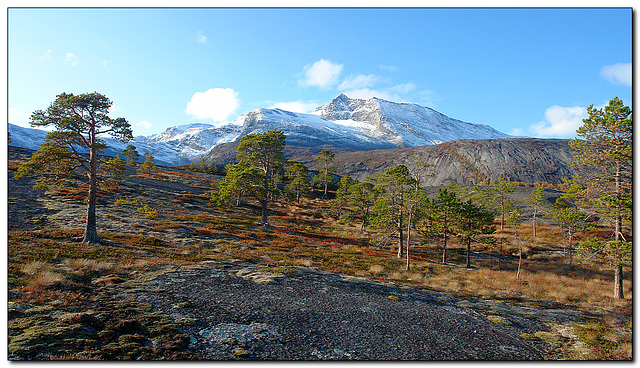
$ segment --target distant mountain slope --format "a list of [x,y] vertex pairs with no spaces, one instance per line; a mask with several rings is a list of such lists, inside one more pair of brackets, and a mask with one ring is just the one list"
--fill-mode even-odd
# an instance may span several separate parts
[[[302,162],[311,169],[316,169],[315,160],[319,151],[325,148],[335,153],[334,166],[338,175],[348,175],[359,180],[364,180],[368,177],[398,164],[405,164],[410,167],[416,156],[424,157],[428,162],[435,164],[434,176],[422,183],[426,185],[441,185],[452,181],[462,185],[475,185],[486,179],[495,179],[502,177],[515,181],[528,183],[545,182],[556,184],[561,183],[564,178],[571,178],[577,173],[576,169],[570,165],[572,160],[572,150],[565,139],[515,138],[507,139],[472,139],[451,141],[436,145],[364,151],[350,151],[328,145],[314,147],[286,146],[285,155],[290,159]],[[235,161],[235,143],[227,143],[214,148],[208,158],[220,165]]]
[[[188,163],[192,161],[174,146],[165,142],[160,142],[149,140],[145,137],[138,136],[129,143],[125,143],[112,139],[107,136],[102,137],[108,147],[102,154],[109,156],[114,156],[121,153],[128,144],[133,144],[141,156],[146,152],[151,152],[154,156],[154,162],[159,165],[171,166]],[[11,146],[20,147],[36,150],[43,142],[48,132],[43,130],[23,127],[11,124],[8,124],[8,131],[11,135]],[[88,153],[88,150],[79,148],[79,152]]]
[[568,140],[554,139],[514,138],[509,139],[457,140],[436,145],[368,152],[344,152],[336,154],[336,166],[338,174],[351,176],[362,180],[389,167],[402,163],[410,167],[416,156],[424,157],[428,162],[435,164],[434,176],[423,181],[427,185],[442,185],[452,181],[461,185],[472,185],[481,183],[485,179],[495,179],[503,177],[509,180],[528,183],[545,182],[556,184],[561,183],[564,178],[572,178],[577,169],[571,167],[572,151],[568,144]]
[[[220,163],[216,158],[231,144],[236,144],[244,135],[276,129],[282,130],[287,138],[287,145],[305,147],[331,146],[345,150],[370,150],[429,145],[459,139],[509,138],[510,136],[485,125],[469,123],[450,118],[429,108],[410,103],[396,103],[376,98],[367,100],[351,99],[344,95],[340,95],[330,102],[318,108],[311,114],[296,113],[277,109],[260,108],[237,116],[233,121],[216,125],[197,123],[171,127],[159,134],[137,137],[131,142],[140,153],[151,152],[159,164],[176,165],[197,161],[204,157],[206,162]],[[8,124],[15,146],[35,149],[41,144],[45,132]],[[111,155],[121,152],[127,145],[104,137],[109,148],[105,153]]]

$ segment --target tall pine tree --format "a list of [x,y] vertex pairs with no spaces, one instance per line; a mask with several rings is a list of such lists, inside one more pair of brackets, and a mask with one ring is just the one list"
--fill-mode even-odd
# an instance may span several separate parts
[[[615,97],[603,108],[599,109],[589,106],[587,110],[590,117],[583,120],[583,124],[577,131],[577,138],[570,140],[569,144],[574,150],[574,158],[573,165],[586,168],[585,174],[577,180],[587,186],[587,196],[602,215],[611,220],[614,228],[613,241],[603,243],[602,247],[630,248],[632,244],[628,243],[621,232],[625,221],[630,222],[632,214],[632,157],[633,145],[632,140],[633,130],[631,109],[624,105],[623,101]],[[630,262],[630,257],[622,256],[615,260],[614,293],[614,298],[624,298],[622,283],[623,264]],[[630,256],[631,250],[615,251],[610,253]]]
[[[42,127],[53,126],[54,130],[47,134],[45,141],[26,163],[21,166],[17,174],[21,176],[31,174],[43,174],[55,173],[58,180],[70,177],[75,170],[81,170],[89,182],[85,230],[81,241],[85,243],[95,243],[104,242],[97,235],[96,210],[98,183],[98,167],[103,160],[98,156],[106,146],[100,135],[108,134],[118,141],[127,142],[133,139],[133,133],[130,125],[125,118],[109,118],[109,113],[112,103],[105,95],[94,92],[77,95],[65,93],[59,94],[47,110],[37,110],[31,115],[30,124],[35,127]],[[89,151],[88,157],[82,154],[83,148]]]

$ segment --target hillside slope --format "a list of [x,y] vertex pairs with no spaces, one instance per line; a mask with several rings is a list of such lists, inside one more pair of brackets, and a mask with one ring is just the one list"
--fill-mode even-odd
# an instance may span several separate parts
[[[572,178],[577,169],[571,167],[572,151],[568,144],[568,140],[558,139],[523,138],[510,139],[471,139],[446,142],[437,145],[353,152],[329,145],[311,148],[296,146],[287,146],[285,153],[288,158],[302,162],[310,168],[315,170],[315,159],[320,149],[328,149],[336,154],[334,163],[337,175],[348,175],[361,181],[374,174],[383,172],[387,168],[400,164],[405,164],[410,167],[416,156],[425,157],[428,162],[435,164],[434,176],[425,180],[424,185],[442,185],[452,181],[462,185],[475,185],[485,179],[507,178],[511,181],[530,183],[536,182],[561,183],[564,178]],[[235,145],[231,143],[214,148],[207,158],[208,163],[223,164],[235,161]]]

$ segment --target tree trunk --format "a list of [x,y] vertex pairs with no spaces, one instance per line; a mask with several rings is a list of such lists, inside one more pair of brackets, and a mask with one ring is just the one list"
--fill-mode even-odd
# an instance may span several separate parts
[[368,209],[367,209],[363,216],[363,220],[361,226],[361,232],[365,232],[366,230],[366,222],[368,215]]
[[263,226],[267,226],[269,225],[268,220],[268,202],[265,198],[264,200],[260,200],[261,206],[261,225]]
[[497,269],[500,270],[501,268],[501,264],[500,262],[502,254],[503,242],[504,239],[502,238],[500,238],[500,244],[498,257],[497,262]]
[[522,246],[521,242],[518,238],[517,230],[516,228],[515,234],[515,238],[517,239],[519,250],[519,258],[517,272],[516,276],[516,280],[519,280],[520,270],[521,270],[522,252]]
[[265,172],[263,184],[264,194],[265,199],[259,199],[261,206],[262,217],[261,221],[261,225],[265,227],[269,225],[268,222],[268,211],[269,189],[269,185],[271,177],[267,164],[263,167],[263,171]]
[[569,233],[568,247],[569,257],[569,268],[571,268],[572,264],[572,246],[573,234],[571,230]]
[[447,251],[447,233],[445,229],[444,236],[443,253],[442,263],[445,264],[446,264],[447,259],[446,255]]
[[402,258],[404,254],[403,251],[404,244],[403,239],[403,225],[402,227],[403,219],[403,214],[401,208],[398,215],[398,224],[397,224],[399,235],[398,249],[397,258]]
[[619,299],[624,299],[623,282],[623,269],[622,265],[616,265],[615,268],[614,285],[615,283],[614,290],[614,298]]
[[521,269],[522,253],[522,249],[520,246],[519,253],[519,259],[517,272],[516,276],[516,280],[519,280],[520,271]]
[[409,215],[407,229],[406,250],[406,271],[410,271],[410,265],[409,250],[411,235],[411,227],[412,215],[413,211],[409,211]]
[[89,176],[89,187],[87,208],[86,217],[86,225],[82,241],[84,243],[94,244],[101,242],[97,234],[96,210],[97,194],[97,179],[96,175],[97,171],[97,150],[95,134],[95,129],[93,126],[89,135],[90,150],[89,167],[88,178]]
[[500,229],[503,230],[504,230],[505,214],[504,198],[504,194],[501,194],[501,225]]
[[467,245],[466,264],[466,268],[470,268],[471,266],[470,260],[471,246],[471,237],[468,237],[467,240]]
[[324,191],[322,199],[327,199],[328,183],[325,182],[324,185]]
[[537,207],[538,206],[534,207],[533,218],[533,236],[534,240],[536,238],[537,218]]

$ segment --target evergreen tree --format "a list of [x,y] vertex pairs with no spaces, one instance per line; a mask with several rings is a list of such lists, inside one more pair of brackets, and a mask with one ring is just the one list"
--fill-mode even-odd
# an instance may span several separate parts
[[136,169],[137,174],[150,174],[158,171],[158,169],[154,162],[154,157],[152,153],[148,152],[147,151],[144,155],[145,159],[141,165],[140,163],[140,165],[137,170]]
[[262,185],[259,189],[255,187],[254,195],[260,203],[262,208],[261,224],[264,226],[269,226],[268,219],[268,207],[269,199],[273,197],[278,190],[276,186],[276,177],[287,161],[283,154],[286,138],[283,132],[279,130],[271,130],[266,132],[249,134],[243,137],[238,144],[236,157],[238,161],[256,169],[260,172]]
[[301,202],[302,194],[308,191],[310,187],[309,180],[310,180],[310,176],[308,168],[300,162],[294,161],[289,161],[289,169],[287,170],[285,175],[290,181],[284,189],[289,190],[295,193],[296,200],[297,204]]
[[480,204],[489,210],[493,211],[500,216],[500,229],[503,230],[505,223],[505,216],[515,208],[514,200],[508,195],[514,192],[514,184],[502,177],[501,177],[494,181],[493,180],[493,185],[484,189],[477,185],[474,187],[475,194],[473,198],[475,202]]
[[387,169],[384,173],[378,177],[378,188],[380,192],[375,204],[376,211],[375,218],[375,226],[381,229],[388,233],[396,233],[398,236],[398,250],[397,257],[401,259],[404,254],[403,249],[405,219],[407,206],[407,194],[415,185],[413,180],[407,167],[401,164]]
[[233,201],[236,207],[241,204],[242,196],[249,195],[257,197],[263,183],[261,174],[258,169],[245,162],[240,162],[235,164],[227,164],[225,168],[226,173],[224,178],[218,185],[218,191],[212,194],[211,201],[218,204],[227,205]]
[[122,156],[123,156],[127,159],[127,163],[131,165],[135,164],[135,163],[138,159],[140,156],[136,149],[137,148],[133,145],[129,144],[122,152]]
[[447,188],[440,188],[436,198],[428,202],[423,233],[428,236],[441,236],[443,240],[443,252],[442,263],[446,265],[447,259],[447,242],[450,235],[456,234],[456,230],[455,226],[459,221],[460,213],[462,209],[462,203],[454,191]]
[[328,185],[334,180],[330,174],[335,173],[335,168],[331,166],[335,158],[335,154],[327,150],[323,150],[318,153],[316,160],[316,164],[318,168],[319,173],[314,176],[313,180],[314,184],[321,184],[324,189],[322,198],[325,199],[327,198]]
[[538,216],[542,214],[541,210],[545,209],[544,200],[544,195],[543,188],[538,186],[530,192],[530,199],[525,201],[525,203],[528,203],[533,209],[532,223],[533,237],[535,239],[537,235],[537,230]]
[[588,216],[578,208],[578,202],[581,195],[582,189],[579,185],[574,184],[569,186],[565,193],[560,197],[556,201],[549,211],[549,216],[553,218],[566,232],[568,242],[564,253],[568,253],[569,261],[569,267],[572,267],[573,255],[573,241],[577,232],[584,229],[587,223],[585,221]]
[[603,250],[600,254],[615,253],[622,256],[629,255],[629,260],[620,259],[615,262],[614,298],[624,298],[622,287],[622,281],[623,265],[631,260],[631,251],[626,251],[632,244],[622,245],[627,242],[622,233],[624,222],[631,222],[632,214],[632,158],[633,145],[632,140],[633,130],[631,109],[624,105],[623,101],[615,97],[602,109],[595,109],[592,104],[587,110],[590,117],[583,120],[583,124],[577,131],[578,138],[570,140],[569,144],[574,150],[574,165],[586,168],[584,176],[576,179],[587,186],[587,196],[602,215],[613,222],[614,232],[613,241],[603,243],[604,247],[611,246],[612,250],[608,252]]
[[341,177],[341,178],[337,184],[336,197],[332,201],[331,205],[332,209],[336,211],[341,218],[343,217],[343,212],[345,208],[349,202],[348,196],[350,187],[353,185],[353,180],[347,175]]
[[518,251],[518,265],[516,275],[516,280],[519,280],[520,272],[521,274],[522,256],[523,246],[521,236],[519,229],[522,221],[521,218],[521,210],[515,209],[510,211],[506,218],[506,222],[514,229],[514,236],[516,244]]
[[361,231],[365,232],[370,221],[370,211],[376,201],[377,195],[378,192],[375,189],[373,184],[369,182],[362,182],[356,181],[349,187],[348,196],[348,203],[355,208],[358,216],[362,219],[361,226]]
[[466,263],[467,268],[471,267],[470,255],[471,253],[471,243],[479,234],[490,234],[494,232],[496,227],[492,226],[494,218],[494,214],[480,206],[476,205],[472,200],[467,200],[466,202],[462,202],[460,208],[458,220],[458,228],[461,234],[466,237],[467,246]]
[[[77,95],[64,93],[59,94],[47,110],[38,110],[31,115],[30,124],[36,127],[53,126],[55,130],[47,134],[45,141],[33,155],[31,159],[21,166],[17,173],[18,177],[29,174],[47,174],[41,184],[46,185],[48,173],[52,173],[55,181],[70,177],[74,170],[81,169],[89,182],[89,187],[86,216],[86,224],[84,234],[81,241],[85,243],[95,243],[104,242],[97,236],[96,210],[98,183],[98,167],[102,160],[99,155],[106,146],[100,135],[108,134],[115,139],[126,143],[133,138],[132,130],[127,120],[123,118],[110,118],[108,112],[113,103],[107,97],[96,92]],[[78,152],[80,147],[88,149],[89,153],[88,157]]]

